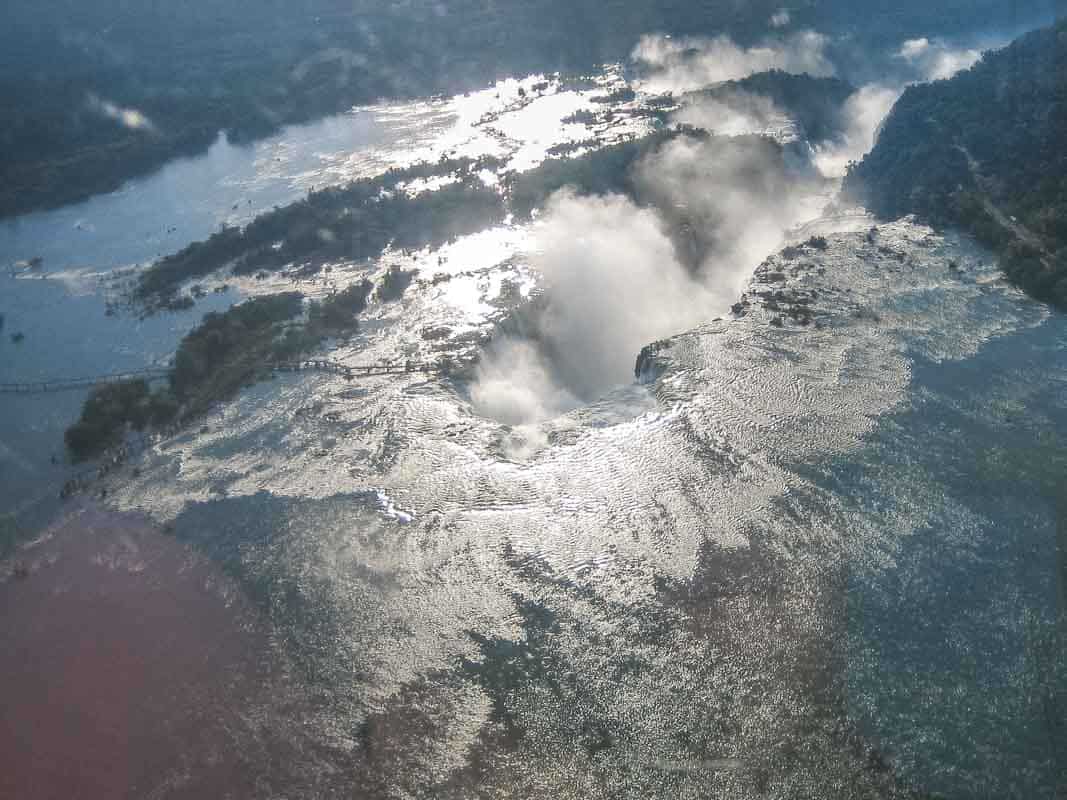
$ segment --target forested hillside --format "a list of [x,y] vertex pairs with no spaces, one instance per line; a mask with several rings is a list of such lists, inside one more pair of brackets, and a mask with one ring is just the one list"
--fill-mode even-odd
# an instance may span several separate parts
[[[126,178],[153,169],[175,155],[203,151],[222,129],[239,139],[264,135],[283,124],[302,121],[384,97],[415,96],[482,86],[496,78],[533,71],[576,70],[624,58],[642,34],[652,32],[699,35],[727,34],[750,44],[773,32],[768,21],[783,5],[779,0],[676,0],[645,4],[624,0],[409,0],[402,2],[366,0],[186,0],[177,3],[160,0],[8,0],[0,33],[0,217],[61,204],[117,187]],[[792,26],[842,32],[844,41],[863,50],[875,40],[892,47],[904,36],[951,33],[981,25],[1014,24],[1020,12],[993,0],[947,0],[941,3],[822,0],[792,10]],[[1037,0],[1027,5],[1027,15],[1043,14],[1058,0]]]
[[896,217],[912,212],[933,223],[959,225],[1004,254],[1007,275],[1032,295],[1067,308],[1067,20],[1022,37],[1003,50],[987,54],[980,63],[950,80],[909,87],[888,117],[871,154],[851,168],[845,184],[846,192],[879,215]]

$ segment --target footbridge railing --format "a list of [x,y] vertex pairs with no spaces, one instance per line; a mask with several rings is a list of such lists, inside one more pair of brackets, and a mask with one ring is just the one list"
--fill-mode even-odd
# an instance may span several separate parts
[[122,382],[139,379],[151,381],[165,378],[170,375],[170,370],[163,368],[149,368],[146,369],[84,377],[66,378],[44,381],[34,381],[10,383],[0,383],[0,394],[36,394],[67,391],[92,387],[97,385]]

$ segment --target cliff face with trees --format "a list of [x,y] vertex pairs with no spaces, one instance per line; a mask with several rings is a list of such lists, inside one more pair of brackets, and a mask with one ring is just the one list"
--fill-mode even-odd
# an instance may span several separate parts
[[1067,20],[1020,38],[1005,49],[987,54],[979,64],[949,80],[909,87],[887,118],[874,149],[863,161],[851,167],[845,183],[845,192],[880,216],[895,217],[911,213],[936,224],[960,226],[1003,255],[1005,272],[1016,284],[1035,297],[1067,308]]

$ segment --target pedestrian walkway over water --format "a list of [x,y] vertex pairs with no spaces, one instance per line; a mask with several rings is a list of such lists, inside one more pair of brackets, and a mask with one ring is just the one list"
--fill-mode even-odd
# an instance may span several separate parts
[[[410,361],[361,365],[350,365],[323,359],[310,359],[306,360],[265,364],[265,367],[276,372],[321,371],[339,375],[349,380],[375,376],[446,372],[448,367],[442,362],[418,362]],[[165,368],[146,369],[84,377],[64,378],[47,381],[0,383],[0,394],[36,394],[74,390],[141,379],[148,381],[164,379],[170,375],[170,370]]]

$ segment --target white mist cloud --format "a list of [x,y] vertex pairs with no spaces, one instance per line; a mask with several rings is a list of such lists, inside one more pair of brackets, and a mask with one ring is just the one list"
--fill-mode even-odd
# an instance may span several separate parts
[[844,113],[847,119],[845,130],[840,141],[816,146],[814,161],[821,173],[827,177],[840,177],[844,175],[849,162],[859,160],[873,148],[880,126],[904,90],[900,87],[889,87],[870,84],[857,91],[845,102]]
[[156,128],[149,118],[137,109],[121,107],[114,103],[91,94],[87,100],[87,104],[90,109],[113,120],[124,127],[133,130],[142,130],[155,132]]
[[580,401],[558,383],[545,356],[532,341],[507,336],[492,342],[479,365],[475,383],[471,391],[471,400],[478,413],[506,424],[515,426],[557,415],[580,405]]
[[544,275],[548,297],[539,318],[537,341],[504,337],[487,350],[470,395],[478,412],[512,425],[550,417],[597,398],[607,387],[631,381],[637,352],[648,342],[691,327],[708,318],[716,306],[713,297],[681,264],[657,214],[621,196],[578,197],[565,190],[552,197],[534,235],[530,264]]
[[930,81],[950,78],[960,71],[971,68],[981,57],[982,53],[979,49],[955,48],[940,39],[931,40],[924,37],[905,41],[895,56],[906,62],[916,69],[922,80]]
[[786,9],[780,9],[771,17],[770,22],[771,27],[776,28],[781,28],[786,27],[790,24],[791,20],[790,12]]
[[782,244],[784,232],[812,214],[812,209],[800,200],[806,194],[803,179],[783,170],[778,147],[770,141],[755,138],[698,140],[682,137],[669,142],[643,160],[637,171],[637,179],[647,195],[659,206],[680,217],[697,239],[699,263],[697,267],[704,288],[716,298],[719,310],[733,302],[739,290],[756,265]]
[[754,267],[781,245],[786,230],[818,212],[800,201],[804,189],[783,170],[780,151],[773,142],[756,138],[699,140],[680,136],[644,158],[634,170],[644,208],[624,196],[577,196],[566,189],[552,197],[534,233],[529,262],[543,275],[546,289],[543,308],[535,317],[535,334],[526,338],[503,336],[487,349],[471,391],[472,405],[479,413],[517,427],[552,417],[602,396],[611,387],[631,382],[636,355],[645,344],[691,328],[725,312]]
[[825,52],[829,41],[825,35],[809,30],[769,38],[760,45],[748,48],[742,47],[728,37],[676,39],[661,35],[644,35],[632,53],[632,58],[644,66],[650,74],[640,83],[643,89],[653,93],[690,91],[724,81],[743,78],[755,73],[775,69],[824,77],[833,75],[835,71]]
[[542,322],[542,336],[566,384],[584,399],[591,399],[608,383],[630,380],[636,355],[645,343],[696,324],[712,309],[712,299],[681,264],[657,214],[620,196],[578,197],[566,192],[557,194],[549,203],[546,225],[538,232],[532,262],[551,288],[551,297]]

